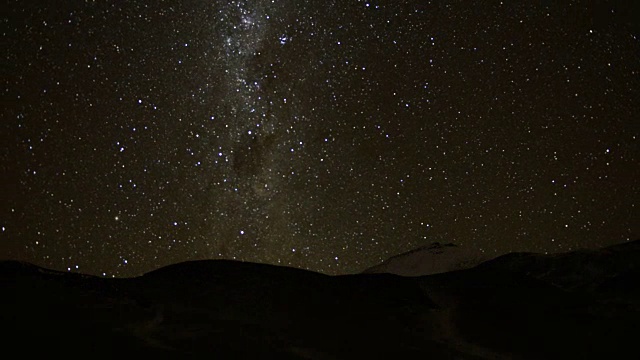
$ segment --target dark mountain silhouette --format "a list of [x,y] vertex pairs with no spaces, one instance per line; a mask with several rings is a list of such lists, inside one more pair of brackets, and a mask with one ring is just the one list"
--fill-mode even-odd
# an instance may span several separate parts
[[30,356],[57,355],[98,358],[150,356],[309,359],[392,358],[476,359],[619,358],[633,350],[640,318],[640,240],[594,251],[580,251],[558,255],[508,254],[470,269],[419,277],[404,277],[388,274],[365,274],[342,276],[329,276],[297,269],[232,261],[194,261],[168,266],[136,278],[110,279],[55,271],[16,261],[0,262],[0,273],[5,352]]

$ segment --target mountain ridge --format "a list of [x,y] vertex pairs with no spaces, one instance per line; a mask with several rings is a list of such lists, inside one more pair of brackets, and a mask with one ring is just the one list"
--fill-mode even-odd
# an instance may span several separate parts
[[508,254],[467,269],[415,277],[373,273],[334,276],[272,265],[220,260],[191,261],[163,267],[134,278],[104,278],[49,270],[24,262],[0,261],[0,289],[3,303],[0,320],[10,332],[7,339],[8,348],[29,355],[61,354],[110,358],[124,352],[132,356],[162,356],[199,357],[215,355],[225,357],[276,357],[286,359],[344,359],[357,357],[376,358],[426,358],[493,359],[508,358],[531,359],[555,357],[576,358],[620,357],[633,350],[635,329],[640,319],[640,293],[636,284],[640,282],[640,240],[600,249],[549,255],[526,253]]
[[445,243],[435,242],[391,257],[379,264],[366,269],[361,273],[389,273],[404,276],[423,276],[470,268],[491,259],[492,257],[481,252],[467,247],[463,247],[452,243]]

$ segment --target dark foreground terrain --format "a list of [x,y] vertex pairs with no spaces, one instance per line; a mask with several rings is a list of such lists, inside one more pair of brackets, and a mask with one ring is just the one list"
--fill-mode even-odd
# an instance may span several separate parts
[[131,358],[147,356],[234,358],[327,359],[379,358],[460,359],[627,358],[636,348],[640,324],[640,240],[595,251],[583,251],[556,255],[510,254],[466,270],[412,278],[386,274],[366,274],[333,277],[295,269],[258,264],[227,261],[202,261],[177,264],[132,279],[109,279],[52,271],[22,262],[8,261],[0,263],[1,318],[3,329],[3,352],[29,356],[67,355],[71,358]]

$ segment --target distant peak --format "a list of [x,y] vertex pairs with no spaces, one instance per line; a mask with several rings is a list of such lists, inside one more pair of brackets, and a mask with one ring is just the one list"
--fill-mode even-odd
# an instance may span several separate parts
[[398,257],[404,256],[413,253],[425,251],[429,251],[433,253],[438,253],[443,252],[437,250],[442,250],[448,248],[456,248],[460,246],[450,243],[443,244],[439,242],[433,242],[433,243],[416,248],[407,252],[393,256],[388,260]]

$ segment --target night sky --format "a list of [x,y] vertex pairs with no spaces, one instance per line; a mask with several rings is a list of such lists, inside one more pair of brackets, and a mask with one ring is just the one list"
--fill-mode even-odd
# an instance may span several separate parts
[[609,245],[639,238],[640,36],[636,10],[618,2],[578,1],[504,2],[478,1],[239,0],[235,1],[24,1],[6,1],[2,17],[2,113],[0,136],[0,258],[24,260],[50,268],[107,276],[134,276],[171,263],[197,259],[234,259],[299,267],[331,274],[356,273],[396,254],[435,242],[449,242],[497,255],[515,251],[558,252]]

